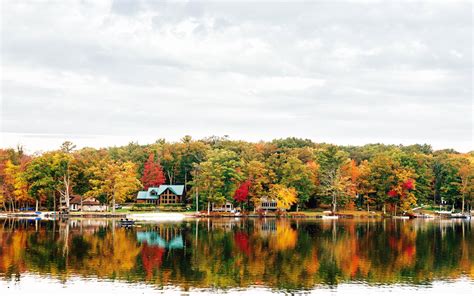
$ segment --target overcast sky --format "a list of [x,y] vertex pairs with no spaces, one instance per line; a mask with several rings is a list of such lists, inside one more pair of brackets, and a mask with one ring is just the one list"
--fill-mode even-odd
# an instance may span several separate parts
[[25,145],[29,152],[57,147],[65,140],[72,140],[80,146],[102,146],[127,144],[130,140],[148,144],[159,138],[175,141],[188,134],[196,138],[213,135],[228,135],[232,138],[254,141],[293,136],[337,144],[394,143],[429,143],[435,148],[451,147],[461,151],[473,150],[472,46],[473,30],[473,9],[471,1],[360,1],[262,2],[132,1],[32,1],[6,0],[1,2],[1,60],[2,75],[1,98],[1,147]]

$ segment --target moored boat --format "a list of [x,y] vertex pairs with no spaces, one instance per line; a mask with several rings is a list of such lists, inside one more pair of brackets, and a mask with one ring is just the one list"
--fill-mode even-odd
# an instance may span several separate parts
[[324,215],[320,218],[325,219],[337,219],[340,217],[336,215]]

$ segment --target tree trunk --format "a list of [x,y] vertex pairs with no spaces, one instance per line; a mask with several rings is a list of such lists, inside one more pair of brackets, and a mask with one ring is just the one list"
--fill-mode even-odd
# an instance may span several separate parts
[[465,198],[463,193],[462,198],[461,214],[462,213],[464,213],[465,202]]
[[384,216],[386,213],[386,205],[384,202],[383,207],[382,209],[383,211]]
[[208,210],[207,208],[207,214],[210,215],[210,201],[208,201],[208,208],[207,206]]
[[336,194],[333,194],[333,198],[332,202],[333,208],[332,212],[335,213],[336,211],[336,205],[337,199]]
[[114,193],[112,200],[112,212],[115,213],[115,195]]
[[37,213],[39,209],[39,203],[38,199],[36,199],[35,210]]

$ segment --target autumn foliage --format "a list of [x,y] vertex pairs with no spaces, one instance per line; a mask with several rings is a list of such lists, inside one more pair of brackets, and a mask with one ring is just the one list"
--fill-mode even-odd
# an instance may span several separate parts
[[249,194],[249,187],[251,186],[251,182],[248,180],[241,184],[235,192],[234,196],[234,200],[238,202],[243,202],[247,201]]
[[154,155],[150,154],[144,166],[144,171],[143,175],[141,179],[143,185],[146,191],[149,187],[156,187],[163,184],[165,182],[165,178],[162,167],[161,166],[159,162],[154,160]]

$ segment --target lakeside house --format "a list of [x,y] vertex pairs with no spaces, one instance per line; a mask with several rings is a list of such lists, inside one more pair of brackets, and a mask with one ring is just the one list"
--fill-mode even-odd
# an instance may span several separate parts
[[138,203],[143,203],[159,205],[178,204],[182,203],[184,195],[184,185],[161,185],[158,187],[151,187],[146,191],[138,191],[136,201]]
[[227,201],[223,204],[218,204],[212,203],[212,211],[215,212],[232,212],[234,211],[234,207],[232,203],[228,201]]
[[97,212],[102,212],[107,210],[107,206],[101,203],[96,199],[92,197],[84,197],[80,195],[73,195],[70,197],[69,206],[69,210],[72,211],[76,211]]
[[274,211],[278,210],[277,201],[273,199],[271,199],[265,196],[261,198],[259,203],[256,208],[256,210],[270,211]]

